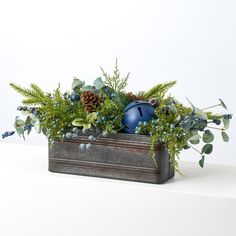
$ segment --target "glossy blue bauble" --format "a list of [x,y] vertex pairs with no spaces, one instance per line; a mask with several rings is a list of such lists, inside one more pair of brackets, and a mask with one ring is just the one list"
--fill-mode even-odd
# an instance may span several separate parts
[[74,93],[72,93],[70,97],[71,102],[75,102],[80,100],[80,96],[78,94]]
[[140,101],[135,101],[130,103],[125,107],[124,112],[124,116],[122,122],[124,126],[124,130],[123,131],[127,133],[133,134],[135,133],[135,129],[140,121],[145,121],[147,122],[154,118],[156,118],[155,112],[155,108],[149,103],[145,101]]

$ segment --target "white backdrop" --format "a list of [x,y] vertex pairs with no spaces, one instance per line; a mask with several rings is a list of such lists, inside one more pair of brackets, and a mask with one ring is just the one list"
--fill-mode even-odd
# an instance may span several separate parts
[[[224,100],[232,113],[236,114],[235,80],[236,76],[236,30],[236,2],[232,0],[182,0],[156,1],[142,0],[138,1],[126,0],[75,1],[69,0],[60,1],[48,0],[35,1],[0,0],[0,103],[1,107],[0,124],[0,133],[12,129],[15,116],[17,115],[16,108],[20,103],[21,97],[8,87],[9,82],[15,82],[27,87],[33,81],[46,90],[52,91],[60,81],[64,90],[69,89],[74,75],[91,83],[100,73],[100,66],[112,72],[116,56],[119,60],[120,69],[124,73],[131,72],[128,89],[136,91],[148,89],[156,83],[172,80],[178,80],[178,85],[170,91],[180,101],[187,104],[185,97],[187,97],[200,108],[217,103],[219,97]],[[221,142],[219,134],[215,142],[214,153],[205,161],[210,162],[236,165],[236,152],[234,146],[236,140],[234,119],[229,130],[230,143],[226,144]],[[24,143],[29,144],[46,145],[46,138],[34,133]],[[199,160],[199,155],[189,151],[183,153],[182,158],[186,160]],[[17,137],[10,137],[3,142],[24,142]]]

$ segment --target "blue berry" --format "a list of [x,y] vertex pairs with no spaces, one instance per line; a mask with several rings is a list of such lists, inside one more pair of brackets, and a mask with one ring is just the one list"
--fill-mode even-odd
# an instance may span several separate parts
[[94,136],[92,135],[91,135],[87,138],[91,141],[95,140],[94,139]]
[[89,150],[91,146],[91,144],[89,143],[87,144],[86,145],[86,149]]
[[80,96],[78,94],[74,93],[72,93],[70,97],[71,102],[75,102],[80,100]]
[[108,132],[104,131],[103,131],[102,135],[103,137],[107,137],[108,136]]
[[70,139],[74,136],[73,135],[72,133],[66,133],[66,138]]
[[9,131],[11,132],[8,131],[4,133],[3,132],[2,137],[3,139],[9,136],[11,136],[16,132],[14,131]]
[[75,133],[79,130],[78,127],[74,127],[72,130],[73,133]]
[[84,150],[86,146],[86,144],[81,143],[79,147],[80,147],[81,150]]

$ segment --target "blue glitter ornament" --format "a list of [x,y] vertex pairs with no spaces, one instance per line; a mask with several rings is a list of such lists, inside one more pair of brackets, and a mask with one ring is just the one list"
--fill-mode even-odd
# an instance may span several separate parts
[[154,118],[156,118],[155,109],[151,104],[145,101],[140,101],[135,101],[130,103],[125,107],[124,112],[124,116],[122,122],[124,126],[124,130],[122,130],[126,133],[134,134],[135,133],[135,129],[140,121],[144,122],[146,121],[147,122]]

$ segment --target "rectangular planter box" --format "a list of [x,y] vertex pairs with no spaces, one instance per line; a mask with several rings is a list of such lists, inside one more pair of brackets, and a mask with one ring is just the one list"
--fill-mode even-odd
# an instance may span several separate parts
[[82,143],[88,143],[88,136],[91,134],[84,134],[75,139],[67,139],[61,143],[58,139],[49,149],[49,171],[60,173],[74,174],[79,175],[99,177],[142,182],[159,184],[163,183],[174,176],[174,170],[170,162],[169,155],[167,150],[164,144],[156,144],[156,153],[155,157],[158,167],[156,168],[153,161],[150,156],[150,137],[143,135],[121,134],[110,135],[107,137],[99,137],[92,144],[90,150],[81,150],[78,146]]

